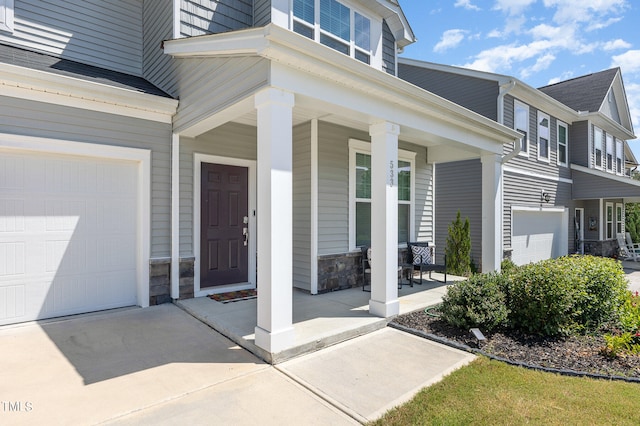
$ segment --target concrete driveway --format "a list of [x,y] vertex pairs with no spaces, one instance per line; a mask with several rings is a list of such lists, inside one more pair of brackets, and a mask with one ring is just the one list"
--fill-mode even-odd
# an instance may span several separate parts
[[0,424],[56,424],[141,423],[146,413],[163,408],[162,423],[188,424],[292,424],[304,419],[307,424],[354,424],[352,419],[290,379],[173,305],[168,304],[144,309],[126,309],[47,322],[0,328]]

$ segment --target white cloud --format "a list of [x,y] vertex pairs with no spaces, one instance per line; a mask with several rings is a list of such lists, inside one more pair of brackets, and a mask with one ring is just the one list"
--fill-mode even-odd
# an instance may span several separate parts
[[613,56],[611,66],[615,67],[619,66],[622,70],[623,74],[633,74],[640,73],[640,50],[628,50],[628,51],[620,55]]
[[470,0],[456,0],[454,7],[462,7],[468,10],[473,10],[478,11],[482,10],[477,6],[472,4]]
[[628,6],[627,0],[543,0],[544,6],[549,8],[556,7],[556,12],[552,20],[560,24],[575,22],[587,22],[595,24],[594,29],[599,25],[610,25],[614,22],[604,21],[608,15],[620,15]]
[[500,10],[506,13],[511,16],[518,15],[522,14],[529,6],[538,0],[496,0],[493,10]]
[[548,69],[551,64],[556,60],[556,56],[548,53],[538,57],[534,65],[530,67],[523,69],[520,73],[521,79],[525,80],[527,78],[535,73]]
[[[627,100],[629,105],[631,118],[634,126],[634,131],[637,132],[640,130],[640,83],[634,83],[630,84],[625,84],[625,91],[627,95]],[[633,146],[640,145],[640,141],[632,141]],[[636,152],[638,150],[633,150]]]
[[629,43],[621,39],[615,39],[617,40],[612,40],[604,43],[602,46],[603,50],[608,51],[623,49],[629,49],[632,45]]
[[452,29],[444,32],[442,36],[440,41],[434,46],[433,51],[436,52],[443,52],[449,49],[457,47],[464,39],[468,31],[460,29]]
[[594,21],[589,24],[586,28],[587,33],[588,32],[593,31],[605,28],[610,26],[622,20],[622,17],[619,17],[615,18],[610,18],[605,21],[594,20]]

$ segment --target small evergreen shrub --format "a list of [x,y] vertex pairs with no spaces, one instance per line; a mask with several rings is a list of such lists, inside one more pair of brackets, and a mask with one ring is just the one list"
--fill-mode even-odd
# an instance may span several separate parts
[[517,266],[511,259],[507,258],[506,258],[501,261],[501,272],[504,274],[509,274],[513,272],[514,272],[517,267]]
[[464,222],[461,219],[461,212],[458,210],[456,218],[448,228],[448,235],[446,243],[445,252],[447,259],[447,269],[450,274],[461,276],[469,276],[471,272],[471,248],[470,225],[467,217]]
[[444,297],[439,309],[442,318],[450,324],[463,329],[478,327],[488,331],[507,325],[508,311],[504,290],[504,276],[495,273],[472,275],[468,280],[459,282],[449,287],[447,293]]
[[589,256],[572,256],[555,259],[551,259],[520,267],[514,272],[507,288],[507,301],[511,310],[510,325],[515,328],[529,333],[549,336],[569,334],[597,329],[603,323],[617,319],[619,308],[623,302],[627,285],[621,265],[613,259]]

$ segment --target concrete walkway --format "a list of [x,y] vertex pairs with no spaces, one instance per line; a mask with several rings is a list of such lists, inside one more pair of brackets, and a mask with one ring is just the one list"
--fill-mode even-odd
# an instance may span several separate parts
[[0,424],[88,425],[93,424],[256,424],[269,425],[318,424],[347,425],[377,418],[388,409],[409,399],[420,389],[440,379],[442,375],[470,361],[474,356],[388,328],[273,366],[267,364],[174,305],[168,304],[144,309],[132,308],[38,323],[0,327]]

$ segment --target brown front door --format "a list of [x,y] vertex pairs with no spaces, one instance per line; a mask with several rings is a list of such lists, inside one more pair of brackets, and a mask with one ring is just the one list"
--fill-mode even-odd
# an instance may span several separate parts
[[248,169],[244,167],[202,163],[201,168],[201,256],[200,287],[203,288],[236,283],[243,283],[248,282],[248,246],[244,235],[248,230]]

